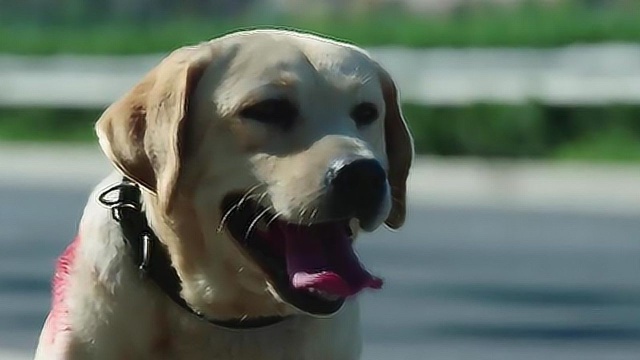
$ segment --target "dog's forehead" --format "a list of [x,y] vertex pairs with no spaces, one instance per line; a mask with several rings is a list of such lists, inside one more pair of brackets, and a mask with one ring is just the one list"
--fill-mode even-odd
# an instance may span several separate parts
[[256,31],[237,34],[229,39],[225,39],[234,50],[234,55],[227,72],[228,78],[232,78],[228,85],[239,85],[252,86],[270,84],[276,84],[285,85],[307,80],[311,77],[320,76],[332,82],[352,82],[357,85],[373,78],[377,77],[377,68],[375,64],[364,51],[353,46],[311,35],[281,31]]

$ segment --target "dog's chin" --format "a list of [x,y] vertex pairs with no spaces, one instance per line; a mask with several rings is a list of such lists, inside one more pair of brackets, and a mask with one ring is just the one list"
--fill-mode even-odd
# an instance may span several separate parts
[[242,201],[241,194],[229,194],[222,202],[222,213],[226,215],[224,223],[231,236],[245,251],[248,255],[267,275],[277,295],[284,301],[303,312],[320,316],[333,314],[339,310],[346,299],[356,295],[366,288],[379,289],[382,285],[382,280],[370,274],[361,264],[352,246],[353,238],[348,219],[309,224],[296,224],[279,219],[252,200]]

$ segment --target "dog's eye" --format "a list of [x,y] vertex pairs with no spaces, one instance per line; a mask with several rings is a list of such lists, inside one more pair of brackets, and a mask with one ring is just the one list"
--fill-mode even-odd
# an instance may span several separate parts
[[286,128],[291,126],[293,122],[298,115],[298,111],[295,105],[286,99],[268,99],[246,107],[240,111],[240,115],[243,117],[265,123],[278,125]]
[[365,102],[355,106],[350,115],[355,122],[359,126],[364,126],[372,123],[377,119],[379,114],[377,109],[375,105],[371,103]]

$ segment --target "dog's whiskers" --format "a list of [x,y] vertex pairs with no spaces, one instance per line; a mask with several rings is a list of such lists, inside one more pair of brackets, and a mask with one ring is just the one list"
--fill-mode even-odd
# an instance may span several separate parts
[[271,210],[271,207],[265,209],[256,216],[252,221],[249,226],[244,236],[245,240],[247,240],[252,231],[256,225],[261,219],[263,217]]
[[299,218],[298,225],[302,225],[305,221],[304,217],[306,214],[308,210],[308,208],[307,207],[303,207],[300,211],[299,214]]
[[245,201],[250,199],[253,194],[253,192],[257,190],[262,186],[265,185],[260,183],[255,185],[250,188],[245,193],[238,202],[238,206],[241,206]]
[[258,204],[262,204],[261,203],[265,197],[268,193],[266,190],[258,197],[258,200],[256,201]]
[[312,212],[310,217],[309,218],[309,222],[312,222],[316,217],[318,213],[318,208],[315,208]]
[[224,213],[218,226],[216,229],[216,232],[219,233],[223,231],[224,226],[228,219],[231,214],[240,207],[240,203],[237,203],[232,206]]
[[277,220],[277,218],[281,216],[284,213],[280,212],[276,212],[267,222],[266,225],[267,229],[273,222]]
[[227,210],[223,215],[217,228],[216,227],[216,232],[219,233],[223,231],[224,226],[228,220],[231,214],[242,206],[244,202],[255,197],[256,195],[252,193],[264,185],[262,184],[256,184],[247,190],[240,199]]

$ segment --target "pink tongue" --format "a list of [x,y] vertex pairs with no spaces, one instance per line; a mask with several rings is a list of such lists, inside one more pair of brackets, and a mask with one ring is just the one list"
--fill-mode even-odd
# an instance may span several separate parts
[[284,250],[286,258],[288,274],[293,287],[297,289],[316,290],[329,294],[344,297],[353,295],[365,288],[379,289],[382,285],[382,280],[373,276],[362,266],[355,253],[343,223],[332,223],[304,226],[280,223],[276,225],[280,228],[285,239],[285,245]]

